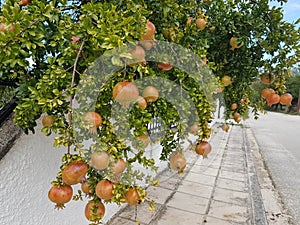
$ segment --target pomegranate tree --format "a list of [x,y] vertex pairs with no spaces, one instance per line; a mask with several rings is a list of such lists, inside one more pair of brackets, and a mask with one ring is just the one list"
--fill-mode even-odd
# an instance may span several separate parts
[[[52,116],[42,120],[44,134],[55,134],[54,146],[64,148],[66,152],[63,157],[49,197],[59,206],[69,201],[73,186],[80,191],[73,196],[73,200],[88,199],[85,215],[89,221],[100,221],[104,214],[106,202],[134,205],[151,201],[146,198],[146,190],[136,184],[150,185],[158,183],[155,177],[148,177],[134,165],[139,165],[148,170],[157,171],[157,165],[146,149],[150,142],[162,145],[160,160],[169,162],[171,170],[175,173],[185,172],[186,162],[181,144],[192,132],[196,137],[196,153],[206,156],[211,149],[207,143],[212,132],[209,124],[215,111],[214,97],[223,97],[220,102],[226,105],[225,120],[233,119],[238,123],[248,115],[250,106],[256,113],[266,104],[290,104],[290,96],[286,95],[285,81],[289,70],[298,60],[300,38],[296,26],[282,20],[282,11],[277,7],[270,7],[267,1],[231,1],[229,5],[221,1],[167,1],[152,0],[146,1],[111,1],[59,1],[36,1],[24,0],[20,1],[7,1],[0,5],[0,63],[1,79],[14,81],[17,86],[17,104],[13,120],[27,133],[34,130],[40,117],[46,115]],[[263,85],[262,99],[253,100],[253,81]],[[160,119],[164,132],[152,135],[150,126],[155,119]],[[163,78],[166,82],[158,85],[149,78]],[[236,10],[242,7],[250,9],[241,13]],[[153,142],[155,135],[160,137]]]

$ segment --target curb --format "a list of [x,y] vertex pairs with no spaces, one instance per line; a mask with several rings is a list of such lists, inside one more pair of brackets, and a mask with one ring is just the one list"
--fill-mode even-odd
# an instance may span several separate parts
[[249,189],[252,209],[252,224],[257,225],[268,225],[267,219],[265,213],[264,202],[263,204],[260,188],[257,177],[256,172],[253,161],[252,151],[251,151],[247,135],[244,128],[242,131],[243,143],[243,147],[245,152],[247,172],[248,176]]

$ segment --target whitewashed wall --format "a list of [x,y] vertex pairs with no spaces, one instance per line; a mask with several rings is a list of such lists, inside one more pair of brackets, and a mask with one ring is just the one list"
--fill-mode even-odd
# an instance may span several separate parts
[[[54,204],[48,198],[48,191],[51,186],[50,182],[54,180],[60,166],[61,158],[65,152],[65,149],[60,149],[52,147],[54,136],[47,137],[40,133],[41,126],[36,127],[36,134],[23,135],[18,139],[12,148],[0,162],[0,176],[1,180],[0,185],[0,225],[68,225],[72,224],[77,225],[85,225],[89,224],[84,215],[84,208],[88,200],[83,201],[72,201],[66,204],[65,210],[58,210],[54,209]],[[167,163],[160,163],[158,159],[161,151],[161,147],[157,145],[155,146],[150,146],[146,149],[147,155],[156,159],[161,170],[167,167]],[[108,221],[120,208],[114,204],[107,204],[105,217],[103,219],[104,222]],[[76,185],[73,188],[75,194],[80,185]]]
[[[50,182],[55,179],[56,174],[59,169],[61,158],[64,153],[64,149],[60,149],[52,147],[53,137],[46,137],[39,132],[42,127],[38,127],[35,134],[23,135],[18,139],[12,148],[0,162],[0,225],[68,225],[72,224],[77,225],[85,225],[89,224],[84,215],[84,208],[87,201],[81,202],[72,201],[66,204],[66,209],[58,211],[54,209],[54,204],[48,200],[48,191],[51,186]],[[110,218],[118,209],[114,204],[108,204],[104,221]],[[80,184],[74,187],[80,188]],[[78,191],[74,189],[74,194]]]

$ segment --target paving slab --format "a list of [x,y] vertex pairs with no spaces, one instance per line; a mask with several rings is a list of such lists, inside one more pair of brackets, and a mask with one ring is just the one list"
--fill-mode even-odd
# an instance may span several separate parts
[[197,183],[185,180],[180,184],[180,185],[177,190],[179,192],[189,194],[193,194],[193,195],[209,199],[211,197],[213,190],[213,186]]
[[215,183],[216,177],[212,176],[190,172],[184,179],[185,180],[197,183],[209,185],[213,186]]
[[201,225],[203,220],[203,215],[198,215],[200,214],[190,212],[175,208],[169,207],[167,207],[163,214],[159,219],[159,220],[152,223],[150,224],[153,225]]
[[121,218],[133,221],[140,221],[141,223],[148,224],[155,218],[158,213],[159,215],[160,210],[162,210],[162,205],[157,203],[156,205],[156,209],[154,211],[150,211],[148,207],[148,204],[141,204],[136,207],[134,206],[130,207],[126,207],[119,215]]
[[213,200],[210,206],[210,210],[209,211],[208,216],[210,216],[228,221],[230,221],[241,224],[243,223],[247,223],[249,219],[249,215],[248,208],[239,205],[231,204],[224,202]]
[[230,204],[234,204],[243,206],[247,206],[249,203],[249,197],[250,197],[248,192],[243,192],[229,189],[225,189],[216,187],[214,192],[213,199],[219,201],[225,202]]
[[227,219],[227,218],[223,220],[218,218],[210,217],[212,216],[207,216],[204,223],[202,224],[207,225],[249,225],[249,223],[245,222],[240,222],[238,223]]
[[191,195],[194,193],[188,194],[184,193],[176,192],[167,204],[167,206],[190,212],[200,214],[205,214],[209,200],[210,199],[200,197],[195,195]]
[[227,179],[219,177],[217,180],[216,187],[238,191],[245,192],[247,193],[248,192],[248,188],[246,183],[240,181],[232,180]]

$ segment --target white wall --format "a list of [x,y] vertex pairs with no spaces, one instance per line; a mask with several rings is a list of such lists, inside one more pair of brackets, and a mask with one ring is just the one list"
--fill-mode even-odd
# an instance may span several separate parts
[[[83,202],[79,201],[78,202],[72,201],[66,204],[66,209],[58,211],[54,209],[54,204],[48,200],[48,191],[51,186],[50,182],[55,179],[56,174],[59,169],[61,158],[65,151],[64,149],[59,149],[52,146],[53,140],[53,136],[47,137],[39,132],[41,128],[40,125],[36,130],[36,134],[22,135],[16,142],[12,148],[0,162],[0,225],[68,225],[72,224],[77,225],[85,225],[89,224],[84,215],[84,208],[87,200]],[[107,208],[106,215],[104,219],[105,221],[115,213],[118,207],[111,203]],[[74,187],[80,188],[80,184]],[[74,189],[74,194],[78,191]]]

